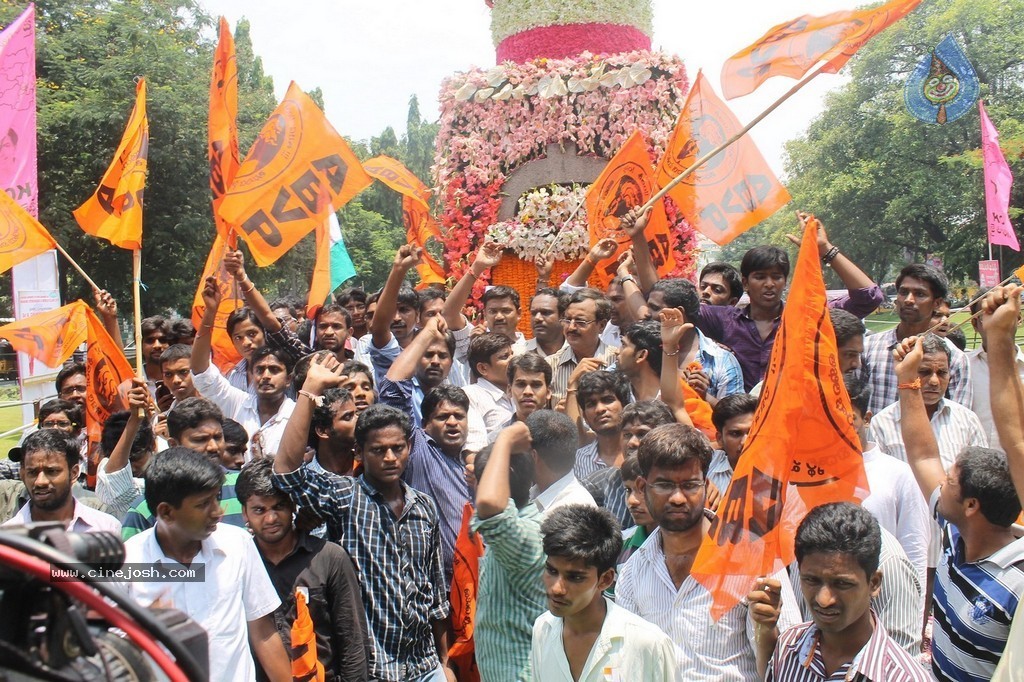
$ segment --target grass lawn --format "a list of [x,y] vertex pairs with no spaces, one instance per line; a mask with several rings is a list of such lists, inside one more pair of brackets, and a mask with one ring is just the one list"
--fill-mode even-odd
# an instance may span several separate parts
[[[23,424],[22,406],[0,407],[0,434]],[[17,444],[20,439],[20,434],[16,434],[0,440],[0,459],[6,459],[9,449]],[[0,402],[19,401],[19,396],[17,386],[0,388]]]

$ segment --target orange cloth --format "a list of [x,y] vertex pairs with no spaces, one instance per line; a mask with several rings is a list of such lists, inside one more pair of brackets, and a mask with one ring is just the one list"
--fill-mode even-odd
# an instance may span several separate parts
[[129,118],[124,134],[111,163],[104,175],[96,192],[72,213],[85,233],[106,239],[112,244],[124,249],[135,250],[141,249],[143,208],[143,197],[147,172],[149,129],[146,108],[146,83],[143,77],[137,82],[136,103]]
[[484,552],[483,540],[476,534],[470,532],[470,522],[473,512],[473,506],[467,502],[464,506],[462,525],[456,540],[453,564],[453,577],[450,595],[451,608],[450,617],[454,636],[449,648],[450,662],[460,682],[480,682],[479,672],[475,660],[475,647],[473,639],[474,623],[478,597],[479,577],[479,561]]
[[111,414],[128,408],[118,386],[134,377],[133,368],[92,309],[82,303],[81,308],[86,320],[87,331],[87,351],[86,368],[87,384],[86,407],[86,422],[89,444],[89,462],[87,476],[90,487],[95,486],[95,471],[102,453],[99,446],[103,426]]
[[714,595],[713,616],[719,618],[748,594],[756,577],[774,573],[794,561],[794,538],[797,526],[808,510],[821,504],[837,501],[861,501],[868,493],[859,440],[852,424],[852,410],[839,367],[837,346],[827,307],[826,294],[816,243],[817,220],[810,220],[806,226],[788,300],[785,306],[752,426],[728,490],[723,492],[716,518],[696,557],[691,574]]
[[255,262],[262,267],[272,264],[319,224],[330,211],[339,209],[372,183],[353,152],[309,96],[292,81],[285,97],[269,118],[237,172],[218,210],[218,215],[235,229],[248,246]]
[[45,227],[5,192],[0,192],[4,196],[0,197],[0,272],[6,272],[16,265],[57,247],[56,243]]
[[818,62],[826,61],[825,73],[835,73],[872,37],[908,14],[920,4],[921,0],[891,0],[886,4],[872,9],[839,11],[820,17],[804,15],[774,27],[758,40],[729,58],[724,65],[721,78],[723,93],[729,99],[748,94],[769,78],[776,76],[800,78]]
[[[619,243],[615,253],[595,268],[592,278],[603,291],[615,276],[619,258],[631,245],[631,240],[620,226],[620,218],[633,208],[643,205],[658,191],[645,140],[637,130],[626,141],[587,191],[585,202],[588,219],[591,247],[603,238],[613,238]],[[644,234],[648,241],[653,262],[659,275],[664,275],[674,270],[676,265],[663,202],[659,200],[653,207]]]
[[[790,195],[774,174],[749,135],[745,135],[715,156],[671,189],[669,193],[690,225],[722,246],[769,217],[791,199]],[[663,187],[691,166],[699,158],[736,134],[742,127],[736,117],[716,95],[705,77],[698,73],[657,171],[657,181]]]
[[[209,254],[193,301],[192,322],[198,334],[212,333],[212,360],[221,372],[225,373],[241,360],[241,356],[234,347],[226,328],[227,318],[233,311],[245,305],[240,292],[233,278],[223,266],[223,258],[228,248],[223,237],[218,233]],[[214,329],[201,328],[201,322],[205,308],[202,292],[206,278],[212,276],[217,279],[222,297],[214,322]]]
[[237,66],[234,41],[225,18],[221,17],[219,23],[219,39],[214,55],[214,62],[211,79],[208,127],[210,178],[214,218],[218,234],[225,239],[231,248],[236,248],[236,239],[232,227],[219,216],[218,210],[228,188],[232,183],[240,165],[237,126],[238,95]]
[[13,322],[0,328],[0,338],[5,338],[15,350],[26,354],[50,367],[57,368],[69,358],[77,347],[87,340],[87,331],[86,320],[82,310],[86,305],[80,300],[54,310],[47,311]]
[[325,669],[318,659],[314,626],[304,594],[297,589],[295,594],[296,618],[291,629],[291,640],[292,674],[294,682],[323,682],[325,678]]

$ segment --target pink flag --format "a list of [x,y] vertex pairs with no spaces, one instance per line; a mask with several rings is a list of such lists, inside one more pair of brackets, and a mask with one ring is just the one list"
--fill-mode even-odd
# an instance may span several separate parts
[[26,10],[0,33],[0,187],[13,198],[34,217],[38,216],[36,137],[36,102],[34,5],[30,4]]
[[1020,251],[1020,246],[1008,214],[1009,200],[1013,179],[1010,169],[998,144],[998,133],[988,116],[980,99],[979,106],[981,122],[986,210],[988,230],[988,241],[994,245],[1005,245],[1016,251]]

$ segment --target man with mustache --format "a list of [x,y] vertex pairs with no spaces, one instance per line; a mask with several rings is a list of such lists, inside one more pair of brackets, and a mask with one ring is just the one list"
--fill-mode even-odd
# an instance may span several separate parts
[[565,346],[565,337],[563,328],[559,318],[560,311],[564,310],[567,295],[556,289],[549,287],[537,289],[530,303],[531,328],[533,333],[533,338],[525,342],[522,347],[524,352],[530,352],[538,354],[544,357],[549,357],[561,351]]

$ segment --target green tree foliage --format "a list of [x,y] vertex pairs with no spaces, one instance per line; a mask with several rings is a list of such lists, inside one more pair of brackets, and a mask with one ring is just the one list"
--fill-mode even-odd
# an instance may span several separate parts
[[[812,122],[805,136],[787,143],[787,185],[795,201],[755,232],[758,237],[785,245],[784,233],[794,231],[793,207],[815,213],[829,229],[831,239],[878,281],[887,281],[904,263],[933,254],[940,256],[951,279],[977,278],[977,260],[987,257],[979,114],[976,108],[959,120],[943,125],[928,125],[912,117],[903,104],[904,83],[918,62],[949,32],[964,46],[982,81],[981,95],[991,118],[1001,135],[1001,146],[1017,176],[1022,177],[1024,86],[1024,0],[932,0],[874,39],[850,63],[849,82],[828,96],[825,111]],[[1021,263],[1020,257],[1004,248],[1004,274]],[[1024,185],[1018,181],[1011,198],[1011,207],[1020,207],[1024,198]]]

